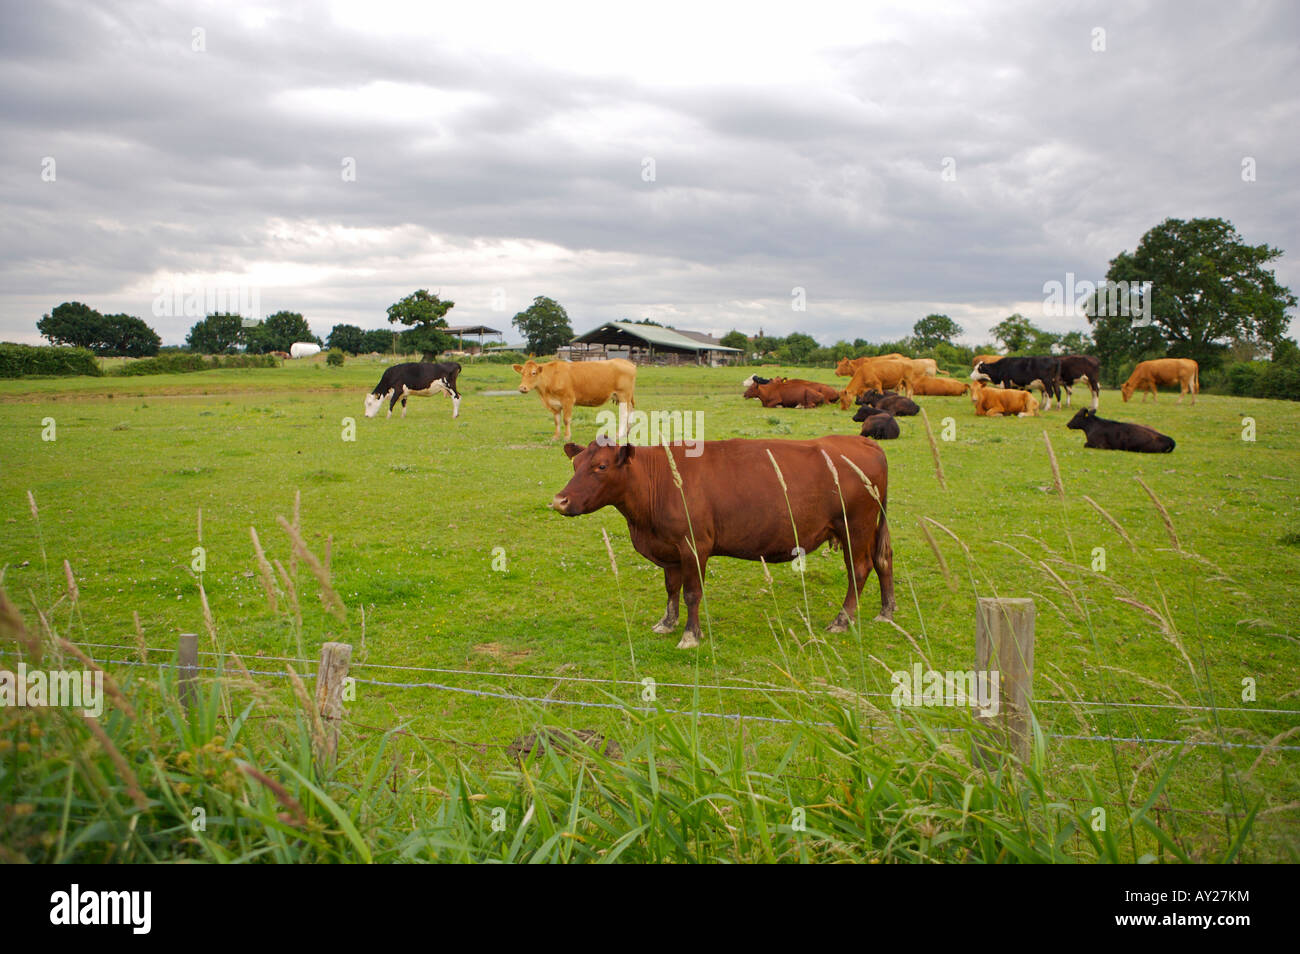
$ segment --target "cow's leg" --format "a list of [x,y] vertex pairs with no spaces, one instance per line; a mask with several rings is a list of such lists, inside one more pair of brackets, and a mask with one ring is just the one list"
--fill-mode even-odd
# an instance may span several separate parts
[[680,566],[675,566],[664,567],[664,580],[667,593],[667,602],[664,616],[652,628],[652,632],[659,634],[665,634],[674,632],[679,622],[679,598],[682,585],[682,574]]
[[879,621],[892,621],[896,606],[894,590],[892,541],[886,515],[882,509],[872,551],[872,562],[878,578],[881,597],[881,611],[875,619]]
[[564,431],[565,440],[570,442],[571,438],[571,423],[573,408],[573,403],[566,402],[563,407]]
[[561,436],[561,432],[562,408],[553,408],[552,411],[555,424],[555,430],[553,439],[559,439]]
[[853,548],[847,545],[846,540],[840,536],[840,531],[836,528],[832,541],[837,542],[842,550],[848,581],[848,589],[841,611],[827,627],[827,632],[838,633],[845,632],[853,623],[857,613],[860,594],[871,568],[871,563],[868,557],[870,542],[852,538],[848,541],[854,544]]
[[404,419],[406,415],[407,409],[407,396],[404,392],[401,401],[402,409],[401,418]]
[[[619,444],[625,442],[627,436],[629,423],[629,407],[628,403],[620,400],[618,405],[619,409],[618,440]],[[674,619],[676,615],[674,612]]]
[[702,635],[699,620],[699,606],[703,592],[703,582],[707,556],[701,553],[698,558],[689,548],[683,547],[680,552],[682,557],[681,570],[687,607],[687,622],[681,639],[677,645],[679,649],[698,648]]
[[399,399],[399,395],[395,388],[389,392],[388,396],[390,399],[387,417],[391,418],[394,409]]
[[1069,385],[1065,385],[1064,388],[1066,399],[1065,401],[1067,408],[1072,408],[1072,387]]

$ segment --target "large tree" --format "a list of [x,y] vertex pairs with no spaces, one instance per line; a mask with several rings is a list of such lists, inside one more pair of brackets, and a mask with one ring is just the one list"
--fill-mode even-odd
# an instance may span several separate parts
[[1042,333],[1040,329],[1036,328],[1028,319],[1016,312],[996,325],[991,330],[992,335],[1001,343],[1008,353],[1015,353],[1027,350]]
[[742,333],[736,330],[732,330],[721,338],[720,344],[725,347],[731,347],[739,349],[742,353],[743,357],[748,358],[750,350],[750,343],[748,337]]
[[1147,231],[1133,252],[1123,251],[1111,261],[1106,278],[1112,282],[1127,282],[1130,290],[1150,281],[1150,325],[1132,320],[1132,315],[1111,315],[1101,289],[1087,308],[1099,346],[1105,338],[1121,337],[1126,324],[1133,332],[1126,353],[1137,354],[1150,339],[1139,331],[1152,327],[1166,345],[1169,352],[1213,365],[1219,360],[1230,340],[1258,340],[1273,348],[1283,339],[1288,323],[1287,310],[1296,307],[1297,297],[1277,281],[1268,265],[1284,253],[1267,245],[1248,245],[1230,222],[1219,218],[1169,219]]
[[326,340],[326,346],[331,349],[336,348],[346,353],[355,355],[365,352],[366,332],[358,326],[342,323],[333,326]]
[[240,314],[225,313],[208,315],[192,327],[187,335],[186,344],[191,351],[207,354],[220,354],[233,352],[235,348],[245,338]]
[[279,311],[253,327],[245,328],[243,337],[249,352],[256,353],[266,353],[272,351],[289,351],[292,344],[298,342],[322,344],[320,340],[311,330],[305,319],[299,312]]
[[451,346],[453,339],[438,329],[447,327],[445,316],[455,303],[449,300],[445,301],[425,289],[420,289],[389,307],[387,312],[390,323],[400,323],[409,327],[409,331],[403,333],[403,344],[411,350],[421,352],[425,360],[432,361],[443,351]]
[[963,332],[961,327],[946,315],[938,314],[930,314],[915,323],[913,329],[913,335],[919,347],[923,349],[932,349],[940,343],[951,344],[954,338]]
[[95,309],[80,302],[64,302],[37,321],[37,328],[52,344],[84,347],[101,356],[142,357],[157,354],[162,339],[141,319],[125,314],[103,315]]
[[566,311],[559,303],[547,297],[537,296],[530,307],[514,316],[511,323],[525,336],[529,352],[536,355],[554,354],[559,347],[569,342],[574,336]]

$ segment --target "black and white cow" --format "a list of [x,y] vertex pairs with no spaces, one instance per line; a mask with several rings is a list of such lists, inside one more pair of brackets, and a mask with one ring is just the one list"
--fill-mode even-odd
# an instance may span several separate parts
[[1099,359],[1093,356],[1075,355],[1069,355],[1060,357],[1060,366],[1061,382],[1066,394],[1067,407],[1072,404],[1072,387],[1082,379],[1086,379],[1092,393],[1091,410],[1096,411],[1099,405]]
[[1085,448],[1106,449],[1150,453],[1171,453],[1175,447],[1175,440],[1145,425],[1097,418],[1095,410],[1081,409],[1067,424],[1067,428],[1083,430],[1086,436]]
[[458,416],[461,396],[457,388],[457,378],[463,366],[456,362],[433,363],[421,362],[410,362],[393,365],[385,371],[378,384],[365,399],[365,416],[370,419],[376,416],[384,400],[389,399],[389,407],[387,417],[391,417],[393,410],[399,399],[402,405],[402,417],[405,417],[408,395],[433,395],[444,391],[451,396],[453,405],[453,418]]
[[974,380],[994,383],[1003,387],[1025,389],[1038,388],[1043,396],[1043,410],[1051,410],[1053,397],[1060,404],[1061,359],[1053,356],[1028,356],[1024,357],[1007,357],[999,360],[977,364],[970,377]]

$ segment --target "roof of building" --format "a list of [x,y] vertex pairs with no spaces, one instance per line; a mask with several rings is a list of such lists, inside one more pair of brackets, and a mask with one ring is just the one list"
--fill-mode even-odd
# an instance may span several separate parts
[[603,324],[583,335],[574,338],[572,343],[613,344],[651,346],[662,349],[690,352],[711,351],[738,353],[739,349],[730,348],[714,342],[712,338],[694,333],[689,334],[665,327],[629,322],[616,321]]
[[474,335],[484,334],[499,335],[503,333],[499,330],[484,326],[478,325],[467,325],[465,326],[449,326],[439,329],[447,333],[465,335],[476,334]]

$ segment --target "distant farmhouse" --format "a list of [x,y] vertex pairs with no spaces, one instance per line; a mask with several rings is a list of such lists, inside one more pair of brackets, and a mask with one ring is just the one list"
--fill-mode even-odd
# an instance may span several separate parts
[[723,346],[718,339],[708,334],[639,323],[617,321],[603,324],[589,332],[574,338],[569,346],[558,349],[557,358],[574,361],[625,358],[639,364],[673,365],[690,364],[715,366],[731,365],[744,356],[739,349]]

